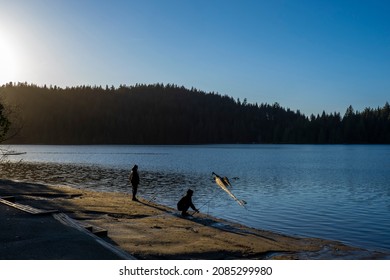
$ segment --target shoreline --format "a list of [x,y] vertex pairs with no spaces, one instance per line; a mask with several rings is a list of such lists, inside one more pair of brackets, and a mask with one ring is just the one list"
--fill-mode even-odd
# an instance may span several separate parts
[[355,260],[360,259],[390,259],[388,254],[348,246],[337,241],[292,236],[248,227],[201,213],[188,218],[182,218],[178,211],[168,207],[150,202],[140,198],[140,202],[133,202],[129,194],[113,192],[99,192],[65,186],[54,186],[13,181],[0,179],[0,196],[14,196],[18,202],[42,209],[55,209],[69,216],[77,221],[84,222],[107,230],[107,236],[103,239],[138,259],[145,260],[178,260],[207,259],[211,260],[246,259],[324,259],[328,260],[343,259]]
[[[252,227],[295,236],[313,237],[340,241],[351,246],[390,253],[390,236],[387,230],[389,225],[386,194],[386,185],[383,180],[388,177],[383,168],[376,169],[372,164],[362,170],[372,170],[367,176],[359,173],[360,168],[344,172],[344,166],[323,164],[321,158],[329,160],[325,153],[315,161],[315,165],[294,163],[293,157],[284,157],[285,153],[279,149],[261,150],[260,154],[268,155],[266,161],[260,160],[257,165],[243,163],[236,172],[234,163],[243,155],[252,155],[252,149],[229,149],[227,155],[233,153],[235,157],[228,156],[222,166],[214,168],[219,149],[215,150],[201,149],[201,157],[206,156],[210,161],[188,162],[193,149],[165,149],[111,148],[91,148],[58,147],[54,149],[45,146],[26,148],[28,157],[19,162],[17,157],[11,157],[5,163],[0,165],[0,173],[3,178],[53,185],[66,185],[89,190],[130,193],[131,189],[128,178],[129,172],[128,162],[142,163],[140,195],[148,200],[157,194],[156,203],[174,207],[178,199],[190,188],[195,191],[194,202],[197,207],[204,204],[203,212]],[[210,175],[211,169],[230,178],[240,177],[237,181],[232,181],[234,194],[248,202],[248,211],[238,206],[216,186]],[[283,158],[283,162],[271,161],[275,152]],[[339,155],[338,149],[330,149],[330,155]],[[310,153],[297,153],[310,155],[319,149],[309,148]],[[288,155],[302,150],[288,149]],[[285,163],[291,168],[282,168]],[[320,168],[314,167],[321,162]],[[311,157],[303,157],[310,161]],[[363,176],[353,176],[358,173]]]

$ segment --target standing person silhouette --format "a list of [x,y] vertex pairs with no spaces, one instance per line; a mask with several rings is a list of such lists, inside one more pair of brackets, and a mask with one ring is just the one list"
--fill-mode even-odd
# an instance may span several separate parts
[[178,210],[181,211],[182,211],[182,216],[189,216],[189,214],[187,212],[190,206],[195,212],[199,212],[199,211],[194,205],[192,201],[193,190],[189,189],[188,188],[187,194],[183,197],[180,200],[177,205]]
[[138,165],[134,165],[131,171],[129,178],[130,181],[132,186],[132,200],[134,201],[138,201],[138,199],[136,197],[137,192],[139,183]]

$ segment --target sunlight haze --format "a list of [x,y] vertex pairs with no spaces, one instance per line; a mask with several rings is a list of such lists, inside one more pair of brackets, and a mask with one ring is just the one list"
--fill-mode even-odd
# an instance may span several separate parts
[[0,0],[0,85],[11,81],[62,86],[91,85],[132,85],[138,83],[169,83],[210,92],[216,92],[253,103],[278,103],[283,107],[299,110],[307,115],[338,111],[343,114],[350,104],[358,111],[368,107],[383,106],[388,99],[390,88],[390,4],[386,1],[182,1],[175,0],[117,1],[48,1]]

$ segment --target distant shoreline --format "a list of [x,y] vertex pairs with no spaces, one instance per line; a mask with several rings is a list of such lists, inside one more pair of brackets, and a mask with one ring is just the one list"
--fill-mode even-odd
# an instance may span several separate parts
[[213,92],[208,93],[194,88],[189,89],[173,84],[138,84],[134,86],[106,87],[88,85],[64,88],[23,83],[10,83],[1,87],[2,104],[11,110],[18,107],[18,112],[14,111],[8,117],[11,124],[9,135],[15,135],[6,143],[23,144],[29,143],[44,144],[140,144],[155,145],[239,143],[330,144],[390,144],[390,106],[387,101],[382,108],[366,108],[361,113],[349,105],[343,116],[338,112],[306,116],[298,110],[294,111],[279,104],[251,103]]

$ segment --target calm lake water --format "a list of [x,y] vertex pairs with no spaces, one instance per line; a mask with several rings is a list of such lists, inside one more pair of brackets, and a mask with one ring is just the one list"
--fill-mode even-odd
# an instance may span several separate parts
[[[194,189],[194,203],[201,211],[214,216],[238,222],[253,227],[292,235],[316,237],[342,241],[347,244],[390,253],[390,146],[386,145],[215,145],[193,146],[40,146],[20,145],[3,147],[27,153],[23,155],[10,157],[11,161],[23,160],[20,168],[1,175],[16,179],[48,183],[66,184],[82,188],[87,188],[103,191],[131,192],[127,180],[128,172],[135,163],[139,166],[141,180],[139,195],[147,199],[155,198],[155,202],[173,207],[188,188]],[[233,186],[232,191],[237,197],[247,202],[246,209],[240,206],[215,184],[211,175],[213,171],[218,174],[229,178]]]

